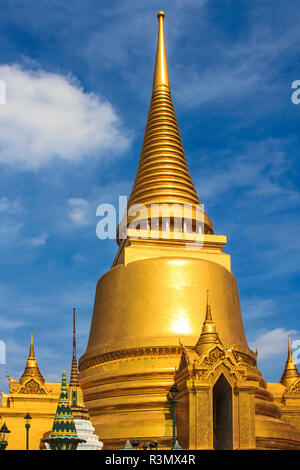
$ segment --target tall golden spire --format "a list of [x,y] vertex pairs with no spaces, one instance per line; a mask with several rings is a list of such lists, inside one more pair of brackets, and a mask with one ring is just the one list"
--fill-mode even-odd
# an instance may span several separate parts
[[206,315],[205,320],[203,324],[202,331],[198,341],[195,347],[196,352],[200,355],[204,353],[209,347],[214,345],[221,344],[216,328],[215,324],[212,317],[211,310],[209,295],[209,291],[207,291],[207,296]]
[[285,387],[288,387],[294,383],[300,376],[295,363],[292,357],[291,343],[290,336],[288,336],[288,354],[286,364],[285,363],[285,368],[280,381]]
[[72,362],[69,387],[79,387],[78,370],[76,352],[76,335],[75,314],[76,310],[74,306],[73,311],[73,347]]
[[23,383],[30,378],[36,379],[43,384],[45,382],[43,377],[39,369],[36,358],[34,352],[33,333],[31,332],[30,350],[25,369],[20,379],[20,383]]
[[[141,204],[147,207],[147,216],[141,216],[141,220],[146,218],[150,220],[150,204],[175,204],[192,206],[192,221],[200,219],[195,214],[195,208],[200,202],[188,169],[173,105],[171,96],[165,43],[164,32],[164,12],[158,12],[158,37],[152,96],[137,173],[128,204],[129,209],[133,204]],[[201,208],[201,221],[204,221],[204,233],[213,233],[213,224]],[[127,221],[130,222],[130,216]]]

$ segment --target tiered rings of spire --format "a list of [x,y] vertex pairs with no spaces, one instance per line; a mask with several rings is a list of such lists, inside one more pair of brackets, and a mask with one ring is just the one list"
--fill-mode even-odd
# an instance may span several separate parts
[[[164,12],[159,12],[157,16],[159,22],[157,47],[152,96],[137,173],[128,204],[128,210],[135,205],[142,205],[146,207],[146,213],[140,213],[140,220],[144,223],[146,218],[150,229],[151,206],[156,204],[177,205],[173,218],[181,212],[184,205],[189,206],[190,211],[191,227],[195,231],[197,219],[203,222],[203,233],[213,234],[213,223],[206,215],[201,204],[193,183],[188,169],[171,96],[165,43],[164,32]],[[129,211],[128,222],[133,220]],[[175,221],[171,222],[171,231]],[[134,219],[137,220],[136,213]]]

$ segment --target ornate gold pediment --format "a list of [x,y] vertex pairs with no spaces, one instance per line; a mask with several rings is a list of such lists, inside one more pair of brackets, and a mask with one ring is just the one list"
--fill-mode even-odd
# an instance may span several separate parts
[[218,346],[208,352],[208,354],[205,354],[203,358],[202,359],[202,364],[210,368],[221,361],[225,358],[225,350]]
[[[228,370],[229,374],[234,376],[236,379],[241,381],[246,380],[247,374],[247,366],[238,362],[235,357],[235,356],[231,350],[226,350],[220,345],[213,347],[200,356],[197,356],[194,351],[183,348],[178,373],[188,367],[189,367],[191,375],[198,380],[205,380],[216,373],[217,368],[222,365]],[[192,369],[188,366],[192,363]]]
[[300,393],[300,379],[297,379],[295,383],[290,386],[286,392],[287,393]]
[[46,394],[45,390],[40,386],[38,382],[33,379],[30,379],[29,381],[25,383],[18,393],[23,394]]

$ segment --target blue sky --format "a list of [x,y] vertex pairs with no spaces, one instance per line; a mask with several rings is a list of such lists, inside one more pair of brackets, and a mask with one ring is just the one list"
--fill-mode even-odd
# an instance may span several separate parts
[[285,363],[288,333],[293,340],[300,339],[299,246],[299,128],[300,106],[291,103],[292,81],[300,79],[299,2],[229,0],[225,2],[213,0],[128,1],[37,1],[3,0],[0,21],[0,79],[6,82],[6,105],[0,105],[0,337],[7,344],[7,364],[0,366],[0,388],[7,390],[6,370],[17,380],[23,371],[28,352],[30,331],[34,331],[36,351],[41,371],[48,381],[59,381],[62,369],[70,369],[72,341],[72,306],[77,306],[78,356],[85,352],[97,280],[111,265],[118,246],[114,240],[99,241],[96,237],[96,207],[103,202],[116,203],[119,194],[128,196],[135,176],[150,99],[157,34],[156,12],[164,9],[167,50],[173,100],[189,167],[201,201],[215,225],[215,233],[228,235],[226,250],[232,257],[232,269],[237,279],[245,327],[250,346],[259,350],[259,367],[268,381],[279,381]]

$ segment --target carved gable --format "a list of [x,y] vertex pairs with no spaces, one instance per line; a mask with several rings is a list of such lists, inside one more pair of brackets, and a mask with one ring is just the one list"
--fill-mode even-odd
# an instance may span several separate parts
[[205,354],[203,359],[202,360],[203,365],[210,367],[212,367],[223,360],[225,357],[225,350],[218,346],[208,352],[208,354]]
[[23,394],[46,394],[45,390],[40,386],[38,382],[33,379],[30,379],[19,391],[18,393]]
[[[199,357],[195,350],[188,350],[184,347],[183,349],[179,366],[178,373],[189,367],[190,371],[190,374],[195,378],[202,380],[206,380],[212,375],[214,375],[217,368],[221,365],[227,368],[230,374],[234,376],[238,380],[242,381],[246,379],[247,375],[247,366],[238,362],[235,356],[231,350],[225,350],[220,344],[209,349]],[[192,369],[193,370],[188,366],[192,365]]]

